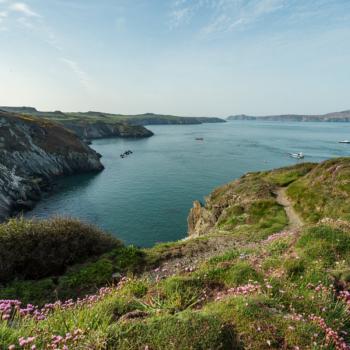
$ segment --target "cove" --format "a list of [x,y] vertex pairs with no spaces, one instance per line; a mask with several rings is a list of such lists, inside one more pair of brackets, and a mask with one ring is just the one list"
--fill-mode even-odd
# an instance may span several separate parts
[[[306,157],[303,161],[316,162],[330,158],[350,155],[350,145],[338,144],[339,140],[348,139],[350,134],[349,123],[339,123],[234,121],[220,124],[148,126],[155,136],[145,139],[105,139],[93,141],[92,147],[103,156],[102,160],[106,170],[96,175],[89,174],[73,176],[59,180],[53,192],[46,195],[31,212],[26,213],[25,217],[34,217],[45,218],[56,215],[76,217],[96,225],[118,237],[126,243],[146,247],[162,242],[180,239],[186,236],[187,226],[187,216],[194,200],[202,200],[216,187],[237,178],[246,172],[265,170],[293,164],[299,161],[289,157],[287,153],[302,151]],[[120,154],[129,149],[134,153],[121,159]]]

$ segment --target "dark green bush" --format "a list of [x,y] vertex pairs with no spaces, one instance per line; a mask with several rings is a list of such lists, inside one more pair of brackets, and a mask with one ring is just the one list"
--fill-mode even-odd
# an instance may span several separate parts
[[119,241],[90,225],[85,224],[73,219],[63,218],[55,218],[48,220],[36,220],[14,219],[4,224],[0,225],[0,283],[7,282],[16,278],[21,279],[33,279],[33,280],[55,275],[61,275],[65,271],[67,267],[77,263],[83,262],[89,258],[102,254],[112,249],[121,245]]

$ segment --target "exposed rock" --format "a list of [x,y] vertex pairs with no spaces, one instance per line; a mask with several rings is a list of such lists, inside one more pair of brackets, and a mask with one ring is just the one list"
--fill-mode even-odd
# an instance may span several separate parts
[[71,130],[77,134],[81,139],[86,140],[114,137],[131,138],[140,138],[153,136],[153,132],[140,125],[130,125],[126,123],[110,123],[99,121],[93,123],[89,122],[77,121],[71,122],[64,121],[60,122],[67,128]]
[[199,201],[194,201],[193,207],[190,211],[187,221],[188,221],[188,235],[192,237],[207,234],[212,229],[216,221],[211,211],[210,211],[203,207]]
[[[238,179],[217,188],[206,198],[204,207],[197,201],[194,202],[193,207],[190,211],[188,218],[188,235],[191,237],[205,235],[214,231],[219,228],[221,224],[226,222],[232,217],[236,215],[240,215],[242,220],[250,209],[251,204],[259,200],[270,200],[275,201],[275,185],[264,180],[264,178],[257,173],[249,173]],[[248,220],[248,216],[245,218]]]
[[54,177],[82,172],[97,171],[102,170],[103,166],[100,161],[100,156],[79,139],[75,134],[59,125],[46,120],[0,111],[0,220],[3,220],[18,210],[32,208],[35,202],[40,199],[41,191]]

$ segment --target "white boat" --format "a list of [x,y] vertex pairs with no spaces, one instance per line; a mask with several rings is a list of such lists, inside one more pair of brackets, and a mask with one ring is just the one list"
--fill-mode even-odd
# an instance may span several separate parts
[[339,143],[346,144],[350,144],[350,140],[342,140],[344,141],[339,141]]
[[289,155],[293,158],[299,159],[303,159],[305,157],[303,153],[301,152],[297,152],[299,153],[289,153]]

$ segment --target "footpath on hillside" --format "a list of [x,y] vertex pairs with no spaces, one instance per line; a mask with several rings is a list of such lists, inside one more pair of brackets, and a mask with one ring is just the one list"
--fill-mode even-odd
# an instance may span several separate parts
[[[201,262],[206,261],[212,257],[229,250],[236,248],[239,244],[236,236],[231,236],[227,234],[208,236],[206,240],[194,245],[191,252],[187,254],[173,257],[161,263],[160,267],[154,270],[145,272],[145,275],[152,278],[163,278],[184,271],[190,272],[196,269]],[[304,223],[299,215],[295,210],[291,202],[286,193],[286,188],[279,188],[276,192],[276,199],[277,203],[284,207],[289,223],[287,229],[277,234],[273,234],[265,240],[259,243],[255,243],[247,244],[246,246],[254,247],[259,244],[263,244],[270,241],[272,239],[277,235],[297,234]]]
[[284,207],[287,216],[289,220],[289,228],[293,230],[294,229],[298,229],[302,227],[303,226],[303,222],[301,218],[298,213],[294,209],[292,204],[286,193],[286,188],[279,188],[276,193],[277,195],[276,199],[278,203]]

